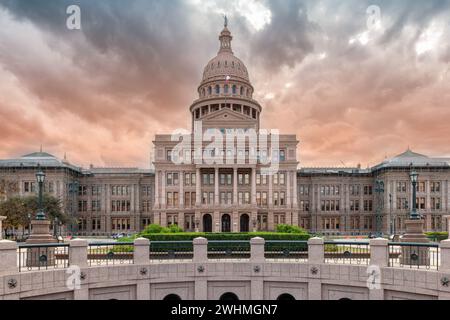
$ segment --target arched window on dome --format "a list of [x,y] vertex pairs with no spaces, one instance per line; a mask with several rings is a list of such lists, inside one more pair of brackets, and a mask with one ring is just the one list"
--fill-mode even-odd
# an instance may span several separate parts
[[243,96],[244,94],[244,87],[241,87],[240,90],[240,95]]
[[228,64],[226,60],[225,62],[225,68],[229,67],[228,66]]
[[221,86],[217,85],[215,87],[215,92],[216,94],[220,94],[220,87]]
[[229,93],[229,85],[227,84],[225,84],[224,89],[224,93],[227,94]]
[[234,60],[232,63],[232,68],[236,67],[235,66]]
[[237,94],[237,87],[238,86],[234,85],[232,87],[232,93],[233,95]]
[[210,85],[208,88],[208,95],[211,95],[212,93],[212,88]]

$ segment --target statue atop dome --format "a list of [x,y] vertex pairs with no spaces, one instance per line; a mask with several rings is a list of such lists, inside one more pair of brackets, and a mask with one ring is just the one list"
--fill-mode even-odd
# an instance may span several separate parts
[[227,15],[224,14],[224,27],[227,28],[228,24],[228,20]]

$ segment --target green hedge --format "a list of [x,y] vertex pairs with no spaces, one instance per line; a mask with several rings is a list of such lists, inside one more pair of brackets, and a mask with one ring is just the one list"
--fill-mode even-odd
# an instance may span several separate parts
[[[192,251],[192,243],[172,243],[178,241],[191,241],[198,237],[203,237],[209,240],[208,247],[208,251],[221,251],[232,250],[233,252],[240,251],[250,251],[250,246],[249,239],[256,237],[260,237],[268,241],[272,240],[281,241],[286,241],[286,243],[266,243],[266,251],[282,251],[286,250],[295,251],[305,251],[308,245],[301,243],[293,243],[289,241],[307,241],[310,237],[308,233],[293,234],[266,232],[255,232],[253,233],[203,233],[153,234],[142,234],[139,236],[149,239],[151,243],[151,251],[173,251],[177,252],[182,251]],[[220,243],[215,243],[210,241],[245,241],[241,243]],[[160,241],[165,243],[155,243],[155,241]]]
[[197,233],[170,233],[166,234],[162,233],[154,234],[142,234],[138,236],[146,238],[152,241],[191,241],[195,238],[199,237],[203,237],[211,241],[238,241],[240,240],[245,241],[255,237],[260,237],[266,240],[293,241],[304,241],[308,240],[311,236],[306,233],[293,234],[266,232],[238,233],[204,233],[201,232]]
[[449,235],[448,232],[429,232],[425,234],[427,235],[427,237],[432,241],[440,242],[444,240],[447,240]]

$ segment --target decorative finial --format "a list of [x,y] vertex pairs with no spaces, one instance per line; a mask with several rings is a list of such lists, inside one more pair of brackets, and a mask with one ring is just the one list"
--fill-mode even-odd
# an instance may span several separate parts
[[224,27],[226,28],[228,25],[228,19],[226,15],[224,13]]

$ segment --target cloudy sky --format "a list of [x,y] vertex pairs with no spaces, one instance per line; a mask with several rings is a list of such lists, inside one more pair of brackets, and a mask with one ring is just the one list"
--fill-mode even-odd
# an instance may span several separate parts
[[[435,156],[450,156],[450,0],[340,0],[319,1],[315,0],[169,0],[95,0],[0,0],[0,158],[16,157],[37,150],[42,143],[44,150],[62,157],[66,151],[69,161],[79,165],[149,167],[151,143],[155,133],[170,133],[177,128],[190,129],[189,105],[195,99],[204,66],[218,51],[218,37],[223,25],[222,13],[229,15],[229,27],[234,36],[233,47],[235,54],[247,64],[256,97],[263,106],[262,125],[267,128],[278,128],[283,133],[296,133],[300,141],[299,155],[302,166],[334,166],[373,165],[410,147],[415,151]],[[81,8],[82,30],[66,29],[67,7],[73,3]],[[366,14],[371,4],[380,7],[380,19],[375,15]]]

